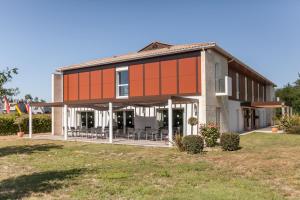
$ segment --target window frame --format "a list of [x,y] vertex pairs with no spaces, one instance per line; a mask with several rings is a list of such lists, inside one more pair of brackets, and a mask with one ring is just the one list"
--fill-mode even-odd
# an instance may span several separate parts
[[[128,66],[122,66],[124,67],[120,67],[116,68],[116,98],[120,99],[124,98],[128,98],[129,94],[129,70]],[[123,71],[127,71],[128,76],[127,80],[128,78],[128,83],[126,84],[119,84],[119,73],[121,72],[125,72]],[[128,94],[123,96],[123,94],[121,97],[119,89],[121,86],[127,86]]]
[[245,81],[244,79],[245,83],[245,101],[248,101],[248,80],[246,76],[245,77]]
[[240,98],[240,86],[239,73],[236,73],[236,99],[239,100]]

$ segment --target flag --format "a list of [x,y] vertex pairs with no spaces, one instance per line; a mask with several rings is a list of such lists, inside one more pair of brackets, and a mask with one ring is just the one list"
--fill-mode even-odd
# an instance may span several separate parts
[[27,113],[29,113],[29,103],[26,103],[25,106]]
[[10,105],[8,100],[6,96],[4,96],[5,107],[6,109],[6,113],[10,113]]
[[22,113],[18,104],[16,104],[15,107],[18,113],[21,115]]

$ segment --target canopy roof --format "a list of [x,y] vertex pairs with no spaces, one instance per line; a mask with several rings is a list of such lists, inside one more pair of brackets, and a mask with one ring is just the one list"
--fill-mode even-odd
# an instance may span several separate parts
[[97,110],[108,110],[108,103],[110,102],[112,103],[114,108],[121,108],[129,106],[147,107],[156,106],[163,106],[167,105],[168,101],[168,99],[172,99],[172,103],[176,104],[197,103],[198,101],[199,100],[193,98],[189,98],[177,96],[161,96],[157,97],[138,97],[126,99],[109,99],[111,100],[103,99],[98,100],[78,101],[56,102],[51,103],[37,102],[32,102],[30,105],[34,107],[62,107],[66,105],[70,107],[82,107],[91,108]]
[[278,108],[285,107],[285,104],[283,102],[277,101],[268,101],[266,102],[242,102],[241,105],[243,107],[262,108]]

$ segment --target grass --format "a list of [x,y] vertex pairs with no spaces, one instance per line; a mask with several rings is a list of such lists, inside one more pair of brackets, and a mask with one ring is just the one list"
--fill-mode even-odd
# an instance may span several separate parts
[[287,135],[255,133],[241,137],[241,149],[236,152],[223,152],[218,148],[200,155],[191,155],[168,148],[151,148],[116,145],[91,144],[76,142],[50,141],[44,141],[21,139],[11,136],[0,137],[0,199],[132,199],[203,199],[208,200],[225,199],[300,199],[300,135]]

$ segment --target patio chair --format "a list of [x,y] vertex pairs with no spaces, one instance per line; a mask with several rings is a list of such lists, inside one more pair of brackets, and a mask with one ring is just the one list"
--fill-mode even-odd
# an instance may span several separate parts
[[154,141],[156,141],[159,136],[159,130],[157,129],[151,129],[151,139]]
[[161,132],[161,140],[162,140],[166,141],[164,142],[169,141],[169,135],[168,137],[169,131],[166,129],[162,129]]
[[96,139],[100,138],[104,138],[104,133],[102,131],[102,127],[99,127],[99,126],[95,128]]
[[135,135],[134,132],[135,132],[134,128],[127,128],[127,133],[128,141],[131,137],[133,140]]

